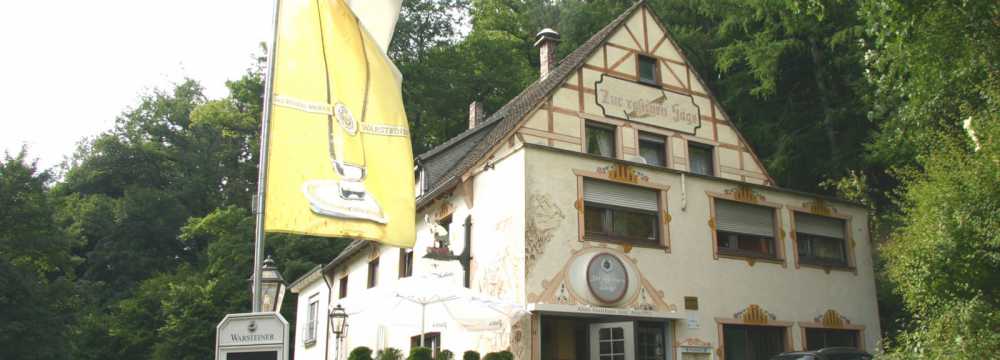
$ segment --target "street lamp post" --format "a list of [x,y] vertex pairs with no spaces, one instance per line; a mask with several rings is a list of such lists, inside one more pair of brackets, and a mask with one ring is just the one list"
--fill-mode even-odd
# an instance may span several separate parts
[[[274,260],[269,255],[264,261],[261,270],[261,301],[259,309],[264,312],[279,312],[283,301],[287,286],[276,265]],[[249,281],[253,284],[253,275]],[[252,284],[250,292],[254,291]]]
[[333,333],[338,339],[344,336],[347,325],[347,320],[348,316],[345,311],[343,307],[338,303],[335,308],[330,311],[329,317],[331,321],[332,331]]
[[338,360],[341,356],[342,350],[341,351],[342,339],[346,335],[347,326],[348,328],[347,321],[348,316],[343,307],[339,303],[334,308],[330,310],[329,315],[330,322],[329,323],[332,328],[332,331],[336,338],[336,352]]

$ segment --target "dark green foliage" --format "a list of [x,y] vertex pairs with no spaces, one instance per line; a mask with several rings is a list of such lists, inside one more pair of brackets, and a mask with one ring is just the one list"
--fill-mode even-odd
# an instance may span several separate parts
[[479,353],[475,351],[470,350],[464,352],[462,358],[464,360],[480,360],[480,355]]
[[509,351],[503,351],[499,352],[493,352],[487,353],[483,360],[513,360],[514,358],[513,354]]
[[5,155],[0,161],[0,310],[0,345],[4,358],[19,359],[68,359],[70,329],[68,325],[74,320],[74,307],[77,301],[71,281],[73,262],[69,252],[70,244],[53,223],[53,206],[45,189],[51,174],[39,170],[34,162],[30,162],[23,150],[15,156]]
[[405,360],[433,360],[432,352],[431,348],[421,347],[415,347],[411,349],[409,355]]
[[401,350],[394,348],[390,347],[378,351],[376,356],[376,360],[403,360],[403,353]]
[[349,354],[348,360],[373,360],[372,355],[372,350],[367,347],[362,346],[354,348]]
[[434,360],[453,360],[454,358],[454,353],[449,350],[441,350],[434,358]]

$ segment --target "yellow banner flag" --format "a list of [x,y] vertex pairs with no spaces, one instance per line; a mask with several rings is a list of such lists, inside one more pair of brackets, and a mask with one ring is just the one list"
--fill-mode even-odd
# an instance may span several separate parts
[[343,0],[280,0],[278,7],[267,171],[266,175],[264,231],[365,239],[402,247],[412,247],[415,239],[415,203],[412,153],[397,70]]

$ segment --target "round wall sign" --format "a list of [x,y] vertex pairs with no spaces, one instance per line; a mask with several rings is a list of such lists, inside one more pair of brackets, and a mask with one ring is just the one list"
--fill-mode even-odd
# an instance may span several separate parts
[[628,288],[628,278],[626,269],[620,259],[613,255],[608,253],[601,253],[594,256],[589,263],[586,272],[588,286],[592,294],[599,300],[606,303],[613,303],[619,301],[625,295]]

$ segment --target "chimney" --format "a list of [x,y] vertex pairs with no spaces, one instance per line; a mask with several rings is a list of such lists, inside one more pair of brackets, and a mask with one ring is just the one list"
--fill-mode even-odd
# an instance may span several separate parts
[[535,47],[539,48],[540,62],[540,78],[544,79],[555,66],[557,62],[556,59],[556,47],[560,40],[560,34],[550,28],[545,28],[536,35]]
[[473,101],[469,106],[469,129],[476,127],[480,123],[481,123],[484,117],[484,111],[483,104],[478,101]]

